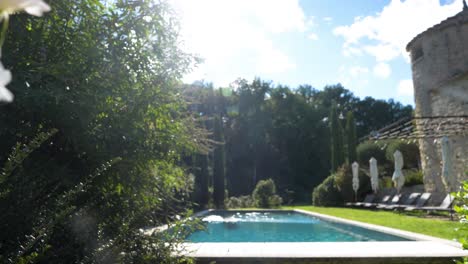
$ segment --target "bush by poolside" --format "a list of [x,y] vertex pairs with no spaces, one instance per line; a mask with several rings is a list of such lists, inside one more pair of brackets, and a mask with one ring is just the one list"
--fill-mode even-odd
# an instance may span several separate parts
[[266,208],[277,207],[281,205],[282,203],[282,198],[277,195],[276,194],[276,187],[274,182],[271,178],[266,180],[260,180],[257,184],[252,194],[252,196],[256,206],[262,208]]
[[255,207],[255,205],[254,201],[250,195],[243,195],[245,196],[233,197],[229,197],[225,202],[225,207],[229,209],[240,208],[250,208]]
[[343,204],[343,198],[335,183],[335,174],[328,177],[319,185],[313,190],[312,197],[312,202],[314,206],[338,206]]

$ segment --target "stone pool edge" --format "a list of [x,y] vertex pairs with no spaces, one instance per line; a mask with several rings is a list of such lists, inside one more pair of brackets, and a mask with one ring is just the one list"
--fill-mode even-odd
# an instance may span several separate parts
[[[416,241],[368,242],[247,242],[225,243],[182,243],[180,254],[195,258],[199,260],[208,259],[269,259],[273,258],[296,259],[340,259],[349,258],[353,259],[386,258],[456,258],[468,256],[468,251],[463,250],[461,244],[457,242],[388,227],[365,223],[298,209],[288,209],[284,210],[244,210],[248,211],[292,211],[320,218],[329,221],[347,224],[361,227],[380,232],[394,235],[410,239]],[[197,213],[193,216],[202,216],[208,213],[217,210],[209,209]],[[238,211],[236,210],[223,210],[226,211]]]

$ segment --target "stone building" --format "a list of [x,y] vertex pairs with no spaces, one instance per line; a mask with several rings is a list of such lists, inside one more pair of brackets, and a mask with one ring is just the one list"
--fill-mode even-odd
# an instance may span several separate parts
[[[450,117],[457,122],[468,122],[468,8],[465,1],[463,11],[454,16],[449,18],[419,34],[408,44],[406,49],[410,52],[411,56],[415,101],[416,108],[415,117]],[[432,192],[445,192],[445,187],[441,177],[442,165],[440,134],[439,137],[426,137],[419,140],[421,155],[421,163],[424,174],[425,190]],[[461,181],[468,178],[465,173],[468,169],[468,133],[466,129],[460,133],[448,136],[451,149],[452,171],[459,181],[451,187],[457,189]],[[415,119],[417,130],[427,129],[424,120]],[[438,118],[439,122],[443,123],[449,118]]]

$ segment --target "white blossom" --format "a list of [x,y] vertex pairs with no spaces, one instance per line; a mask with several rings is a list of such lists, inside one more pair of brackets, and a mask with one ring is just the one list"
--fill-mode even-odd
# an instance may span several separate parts
[[11,14],[25,10],[24,11],[31,15],[38,16],[42,16],[46,12],[50,11],[50,6],[42,0],[0,0],[0,12],[2,13]]
[[1,62],[0,63],[0,102],[12,102],[14,97],[12,93],[6,88],[6,85],[11,81],[12,77],[11,72],[8,70],[4,69],[4,68]]

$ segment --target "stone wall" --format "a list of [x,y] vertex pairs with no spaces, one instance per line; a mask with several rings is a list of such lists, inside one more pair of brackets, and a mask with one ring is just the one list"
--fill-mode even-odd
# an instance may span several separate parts
[[[416,116],[459,116],[468,115],[468,10],[462,12],[455,16],[450,18],[420,34],[408,44],[407,50],[411,52],[414,89],[415,94]],[[429,192],[446,192],[441,177],[442,165],[440,138],[426,138],[419,140],[422,166],[424,173],[425,190]],[[463,135],[449,137],[452,153],[453,169],[459,182],[467,178],[464,171],[468,171],[468,131]],[[416,123],[418,129],[424,128],[424,122],[420,121]],[[452,186],[455,190],[459,186]]]

